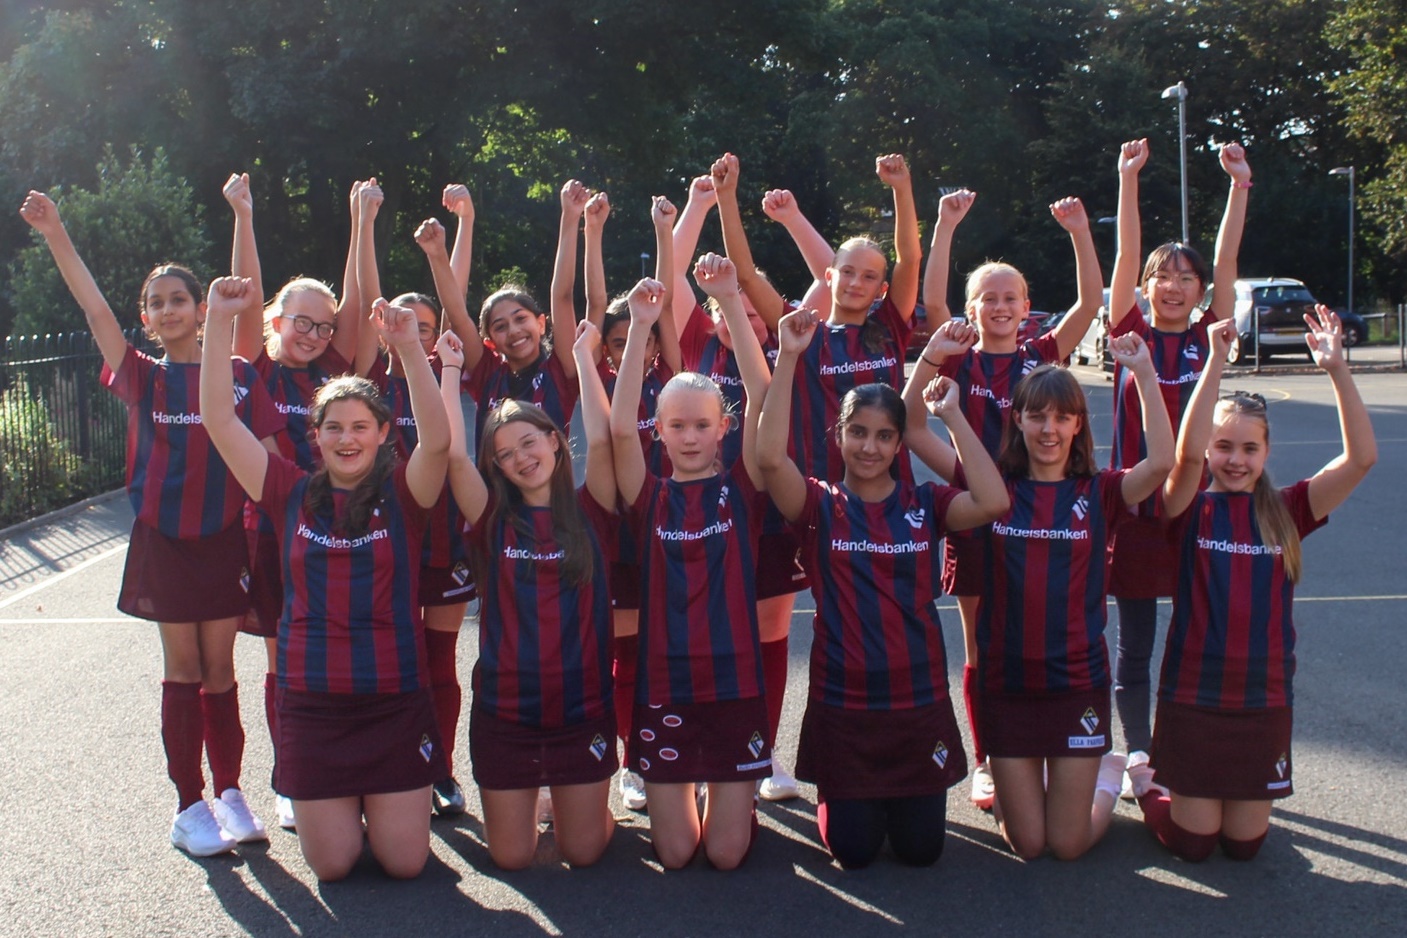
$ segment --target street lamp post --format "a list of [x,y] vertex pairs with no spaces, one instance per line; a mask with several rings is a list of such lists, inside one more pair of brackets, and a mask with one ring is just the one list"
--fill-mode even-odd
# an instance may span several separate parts
[[1355,231],[1355,192],[1356,174],[1355,167],[1351,165],[1346,167],[1337,167],[1330,170],[1329,175],[1347,175],[1349,182],[1348,266],[1347,299],[1347,309],[1351,314],[1354,310],[1353,290],[1354,286],[1354,253]]
[[642,279],[648,276],[648,266],[651,256],[648,252],[641,252],[640,256],[641,268],[641,277]]
[[1181,181],[1182,225],[1182,241],[1185,245],[1189,240],[1189,211],[1187,169],[1187,141],[1185,116],[1187,92],[1185,82],[1179,81],[1176,85],[1165,88],[1160,96],[1164,99],[1176,98],[1178,105],[1179,139]]

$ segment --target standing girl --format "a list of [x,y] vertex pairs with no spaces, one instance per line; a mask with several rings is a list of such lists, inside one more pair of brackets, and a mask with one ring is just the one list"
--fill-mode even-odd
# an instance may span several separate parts
[[[494,863],[507,870],[529,866],[538,844],[538,788],[550,787],[556,843],[564,859],[575,866],[593,864],[606,848],[615,824],[608,806],[609,782],[618,765],[612,691],[611,621],[607,560],[614,526],[616,491],[606,395],[594,365],[600,338],[594,324],[582,323],[574,345],[587,443],[585,486],[575,489],[568,438],[537,406],[507,400],[489,415],[476,467],[465,451],[458,389],[447,384],[442,389],[451,424],[451,487],[470,528],[468,538],[481,592],[479,655],[473,678],[474,693],[469,736],[475,777],[480,786],[486,839]],[[458,340],[449,334],[439,344],[445,369],[462,368]]]
[[1124,769],[1124,756],[1109,753],[1109,674],[1105,643],[1105,555],[1109,535],[1131,506],[1157,490],[1173,464],[1173,441],[1146,346],[1134,335],[1110,343],[1117,360],[1134,374],[1146,415],[1147,456],[1131,469],[1096,471],[1085,395],[1073,375],[1053,365],[1041,365],[1015,387],[999,465],[1011,496],[1012,508],[991,527],[986,549],[987,571],[978,620],[978,715],[995,782],[997,820],[1012,850],[1029,860],[1049,849],[1061,860],[1084,854],[1107,830]]
[[815,313],[801,309],[782,319],[779,356],[759,428],[758,459],[768,490],[783,515],[802,531],[803,559],[817,595],[809,699],[801,734],[797,774],[818,784],[817,816],[822,840],[843,868],[867,867],[888,838],[900,861],[925,866],[937,860],[944,846],[947,790],[966,774],[966,760],[948,694],[946,660],[935,601],[940,591],[941,557],[936,541],[947,531],[988,523],[1010,505],[997,469],[957,406],[957,387],[944,378],[933,385],[934,412],[950,426],[972,490],[896,481],[890,469],[903,441],[920,454],[946,448],[920,419],[905,432],[908,406],[922,413],[919,385],[911,380],[903,398],[887,385],[871,384],[850,390],[842,402],[836,432],[846,469],[840,484],[804,477],[785,451],[794,370],[817,325]]
[[[660,395],[655,419],[672,465],[672,476],[665,480],[647,472],[635,420],[646,333],[661,313],[666,290],[659,281],[644,280],[630,293],[631,327],[610,417],[617,479],[642,561],[639,668],[628,760],[644,779],[649,801],[652,846],[665,868],[685,867],[701,845],[713,866],[734,869],[747,857],[756,827],[753,800],[756,779],[766,776],[770,760],[756,617],[755,582],[757,535],[765,498],[754,459],[756,420],[768,379],[766,362],[744,321],[733,265],[712,253],[700,259],[695,271],[699,284],[720,302],[733,330],[748,395],[742,459],[721,473],[717,459],[729,420],[720,390],[711,380],[692,372],[675,376]],[[702,818],[694,797],[697,782],[709,783]]]
[[[1252,174],[1239,144],[1221,146],[1220,161],[1231,182],[1217,240],[1214,267],[1210,272],[1201,256],[1187,244],[1165,243],[1152,251],[1144,264],[1140,293],[1137,272],[1141,236],[1138,203],[1138,175],[1149,155],[1146,139],[1123,144],[1118,163],[1120,185],[1117,250],[1109,300],[1110,335],[1138,334],[1148,345],[1169,420],[1180,421],[1196,381],[1212,354],[1206,331],[1211,322],[1229,319],[1233,313],[1238,254]],[[1156,634],[1158,597],[1173,595],[1176,565],[1174,549],[1164,535],[1154,499],[1139,504],[1136,517],[1121,528],[1112,548],[1109,587],[1116,600],[1119,620],[1114,695],[1132,766],[1147,764],[1150,739],[1150,662]],[[1129,374],[1116,366],[1111,469],[1127,468],[1143,456],[1139,395]],[[1203,301],[1212,274],[1215,278],[1210,307],[1194,323],[1193,314]],[[1124,797],[1132,797],[1132,788],[1126,783]],[[1149,311],[1145,316],[1138,299],[1145,301]]]
[[[1253,859],[1267,835],[1273,800],[1292,794],[1291,731],[1295,633],[1292,617],[1293,592],[1303,569],[1301,539],[1324,524],[1377,461],[1377,449],[1371,423],[1342,353],[1342,326],[1335,313],[1319,305],[1316,317],[1306,316],[1308,346],[1316,364],[1330,376],[1339,412],[1343,451],[1310,478],[1277,490],[1265,470],[1270,444],[1265,402],[1260,396],[1239,391],[1216,401],[1223,363],[1233,335],[1233,323],[1220,322],[1210,330],[1211,356],[1193,395],[1178,439],[1177,464],[1164,487],[1164,503],[1180,556],[1178,584],[1161,674],[1151,765],[1130,766],[1129,775],[1150,830],[1175,854],[1191,862],[1206,859],[1218,843],[1230,859]],[[1205,491],[1197,491],[1206,471],[1212,478]]]
[[[1030,308],[1027,282],[1021,272],[1007,263],[986,262],[967,277],[965,312],[970,325],[950,324],[947,302],[948,267],[954,231],[973,204],[977,194],[964,189],[942,197],[924,284],[925,302],[934,333],[914,368],[913,378],[925,383],[936,373],[952,378],[958,387],[961,409],[991,455],[997,456],[1009,418],[1012,389],[1021,378],[1042,363],[1059,361],[1069,355],[1098,312],[1102,287],[1101,275],[1086,212],[1078,198],[1068,197],[1049,206],[1052,216],[1070,235],[1076,263],[1077,301],[1054,331],[1023,343],[1018,336]],[[964,635],[963,695],[971,728],[977,765],[972,776],[971,800],[981,809],[991,809],[995,791],[976,709],[976,632],[978,599],[982,589],[983,531],[955,532],[945,540],[944,591],[957,597]],[[968,337],[974,324],[979,341],[974,346]]]
[[[128,406],[126,485],[135,516],[118,605],[124,613],[159,623],[163,654],[161,729],[169,776],[178,790],[177,812],[170,831],[171,843],[193,855],[206,856],[229,851],[239,842],[268,839],[263,823],[251,812],[239,787],[245,735],[240,720],[233,660],[234,638],[250,602],[247,593],[248,557],[241,524],[242,494],[227,465],[212,449],[197,403],[201,358],[200,331],[207,313],[200,284],[186,267],[158,265],[145,277],[140,296],[141,321],[165,352],[158,361],[128,344],[116,317],[72,243],[53,202],[43,193],[30,191],[19,212],[43,236],[71,293],[82,309],[104,360],[101,382]],[[211,357],[208,370],[221,371],[241,390],[241,403],[229,413],[253,438],[269,440],[280,427],[278,416],[248,362],[230,360],[228,349],[222,357]],[[202,749],[208,755],[216,797],[212,807],[203,797]]]
[[378,301],[378,328],[403,361],[419,437],[409,460],[399,463],[389,442],[390,413],[369,381],[351,376],[334,379],[318,390],[309,419],[322,464],[312,475],[264,447],[234,417],[234,393],[221,368],[209,367],[229,353],[230,328],[238,308],[258,306],[258,296],[249,280],[225,277],[214,284],[199,403],[211,438],[245,491],[273,520],[281,556],[285,597],[278,633],[278,682],[274,780],[276,789],[294,801],[300,847],[312,871],[323,881],[345,878],[362,854],[364,839],[387,874],[405,879],[419,875],[429,854],[430,785],[446,772],[428,686],[423,624],[418,615],[419,550],[429,511],[443,490],[450,429],[429,365],[420,349],[414,312]]

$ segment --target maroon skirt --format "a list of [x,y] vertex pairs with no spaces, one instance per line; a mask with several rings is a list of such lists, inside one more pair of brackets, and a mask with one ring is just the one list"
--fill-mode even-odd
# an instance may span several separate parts
[[292,691],[280,686],[276,695],[277,723],[273,788],[293,800],[315,800],[417,790],[449,775],[428,689],[396,694],[334,694]]
[[276,535],[271,531],[245,531],[250,561],[249,609],[240,627],[241,632],[267,638],[276,638],[282,612],[283,598],[281,551]]
[[418,602],[423,607],[446,606],[469,602],[475,598],[476,590],[471,569],[466,561],[458,561],[451,566],[443,567],[422,566],[420,570]]
[[899,710],[849,710],[809,700],[802,725],[796,766],[798,778],[815,783],[821,800],[903,798],[943,793],[967,776],[967,759],[950,700],[945,696],[940,702],[921,707]]
[[609,580],[612,608],[618,610],[638,610],[640,606],[640,590],[641,568],[638,564],[624,563],[612,561],[610,565]]
[[587,784],[609,779],[619,767],[616,745],[616,725],[614,709],[597,719],[560,727],[532,727],[503,720],[474,706],[471,710],[469,740],[474,779],[481,788],[492,790],[536,789],[543,786]]
[[798,560],[799,540],[792,531],[761,535],[758,542],[756,572],[756,596],[758,600],[797,593],[810,587],[809,580],[806,572]]
[[981,596],[984,584],[984,558],[985,544],[981,535],[958,532],[945,537],[944,560],[941,584],[944,592],[952,596]]
[[1099,757],[1111,750],[1110,690],[1106,688],[1045,695],[1004,694],[979,691],[978,709],[982,741],[988,754],[995,758],[1028,758]]
[[768,741],[768,715],[764,697],[691,704],[646,705],[637,703],[633,709],[632,731],[627,750],[628,765],[650,783],[721,782],[748,781],[767,777],[771,772],[771,753]]
[[243,527],[239,520],[213,536],[191,539],[172,538],[138,520],[133,523],[117,607],[121,611],[136,618],[165,623],[203,622],[244,616],[250,605],[248,589],[250,581],[249,562]]
[[1292,708],[1284,707],[1231,711],[1162,702],[1157,707],[1154,734],[1150,755],[1156,782],[1179,796],[1225,800],[1269,800],[1293,795],[1291,742]]

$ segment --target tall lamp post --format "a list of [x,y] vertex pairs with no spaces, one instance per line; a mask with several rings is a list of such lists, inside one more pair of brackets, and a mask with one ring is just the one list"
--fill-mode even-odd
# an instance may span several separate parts
[[1189,210],[1187,172],[1187,141],[1185,116],[1187,92],[1185,82],[1179,81],[1176,85],[1165,88],[1160,97],[1164,99],[1176,99],[1178,103],[1179,138],[1181,181],[1182,229],[1182,243],[1186,244],[1189,240]]
[[1329,175],[1347,175],[1349,183],[1348,272],[1347,295],[1347,309],[1351,314],[1354,310],[1353,290],[1354,286],[1354,253],[1355,231],[1355,190],[1356,174],[1355,167],[1351,165],[1346,167],[1337,167],[1330,170]]

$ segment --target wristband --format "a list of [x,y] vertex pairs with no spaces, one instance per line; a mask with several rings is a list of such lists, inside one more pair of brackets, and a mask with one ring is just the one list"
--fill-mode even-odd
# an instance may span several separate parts
[[1252,188],[1253,182],[1249,180],[1243,183],[1238,181],[1232,181],[1232,188],[1243,189],[1247,189]]
[[448,368],[454,368],[462,372],[464,366],[455,364],[442,364],[441,369],[442,371]]
[[920,360],[932,367],[936,369],[941,369],[942,366],[938,363],[936,363],[927,358],[927,356],[923,354],[920,355]]

